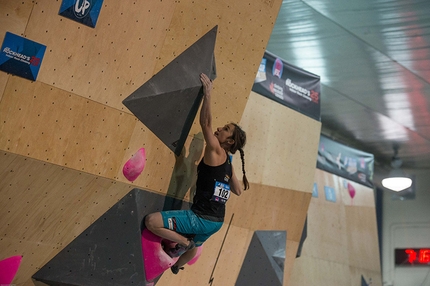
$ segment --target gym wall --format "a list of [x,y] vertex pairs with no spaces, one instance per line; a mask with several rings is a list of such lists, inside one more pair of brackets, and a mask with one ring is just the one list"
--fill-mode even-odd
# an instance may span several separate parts
[[[169,279],[175,279],[178,286],[209,279],[225,236],[225,241],[213,275],[215,285],[234,285],[254,230],[287,230],[287,250],[283,282],[288,283],[311,195],[320,129],[320,123],[251,92],[252,85],[282,1],[259,0],[230,2],[216,1],[104,1],[96,27],[90,28],[58,15],[61,1],[0,1],[0,38],[8,31],[46,45],[46,51],[37,80],[33,82],[0,71],[0,248],[3,258],[23,254],[22,264],[13,283],[20,285],[32,285],[31,276],[106,211],[133,188],[189,199],[183,190],[192,187],[191,179],[196,175],[192,169],[201,157],[203,142],[197,122],[193,124],[182,157],[177,157],[144,125],[121,104],[123,100],[213,27],[218,25],[215,55],[218,78],[214,81],[213,102],[214,129],[230,121],[240,123],[249,135],[245,149],[246,170],[252,188],[242,195],[229,201],[225,227],[205,244],[204,253],[197,263],[179,275],[164,274],[158,285],[169,285]],[[144,171],[134,182],[129,182],[122,174],[122,166],[140,148],[146,148],[147,159]],[[241,177],[240,157],[236,155],[234,159],[236,173]]]
[[[370,188],[318,169],[315,173],[318,197],[312,197],[309,207],[307,237],[303,247],[302,256],[295,261],[290,280],[290,285],[361,285],[361,276],[370,285],[382,285],[381,271],[375,205],[374,190]],[[326,200],[325,187],[333,188],[336,197],[335,201]],[[355,191],[352,196],[347,188],[349,183]]]

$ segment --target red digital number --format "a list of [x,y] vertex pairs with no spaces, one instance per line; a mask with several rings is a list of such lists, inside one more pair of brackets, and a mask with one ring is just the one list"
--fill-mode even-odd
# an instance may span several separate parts
[[430,263],[430,249],[420,249],[419,254],[419,258],[418,262],[421,263],[426,264]]
[[408,262],[411,263],[415,262],[415,261],[417,257],[417,253],[412,249],[406,249],[405,251],[408,255]]
[[430,249],[415,249],[417,250],[411,249],[407,249],[406,248],[405,253],[408,254],[408,262],[412,264],[414,263],[425,264],[429,264],[430,262]]

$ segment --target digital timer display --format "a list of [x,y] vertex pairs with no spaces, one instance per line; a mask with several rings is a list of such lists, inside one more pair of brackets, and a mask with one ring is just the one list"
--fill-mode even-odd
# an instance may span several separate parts
[[395,265],[398,266],[430,266],[430,248],[408,248],[404,249],[395,249]]

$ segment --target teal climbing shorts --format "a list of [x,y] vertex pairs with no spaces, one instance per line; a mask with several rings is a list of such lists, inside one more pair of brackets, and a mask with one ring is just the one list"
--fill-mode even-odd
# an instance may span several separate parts
[[201,246],[208,238],[219,230],[222,226],[224,222],[217,222],[204,219],[198,216],[191,210],[173,210],[171,211],[162,211],[161,214],[163,219],[164,227],[184,235],[196,235],[193,239],[196,245],[197,246]]

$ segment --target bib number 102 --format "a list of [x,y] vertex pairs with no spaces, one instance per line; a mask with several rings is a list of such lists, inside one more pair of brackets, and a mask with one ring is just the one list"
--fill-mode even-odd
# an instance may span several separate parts
[[216,182],[213,195],[212,200],[220,202],[220,203],[224,203],[229,199],[230,195],[230,186],[227,184],[219,182]]
[[221,188],[219,188],[218,190],[217,188],[218,194],[215,194],[218,196],[222,198],[227,199],[229,198],[229,191]]

